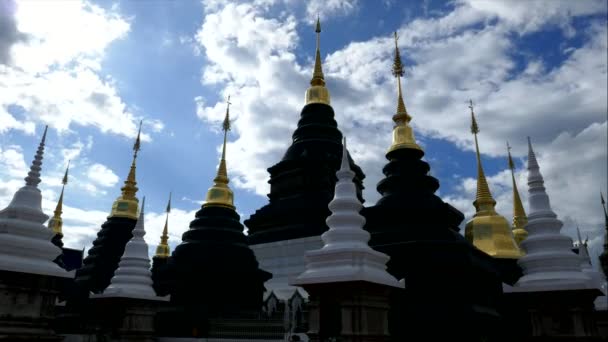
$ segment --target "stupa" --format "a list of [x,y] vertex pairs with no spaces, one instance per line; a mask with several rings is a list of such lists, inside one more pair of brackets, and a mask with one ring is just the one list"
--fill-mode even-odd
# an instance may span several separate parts
[[138,190],[136,180],[136,161],[140,146],[141,124],[133,149],[134,153],[129,173],[121,189],[122,193],[113,204],[111,213],[106,222],[102,224],[101,229],[88,252],[88,256],[84,259],[82,268],[77,270],[75,281],[81,295],[88,295],[88,292],[99,293],[103,292],[108,285],[117,267],[126,245],[131,238],[138,216],[138,201],[136,194]]
[[544,181],[530,140],[528,137],[528,167],[529,207],[528,222],[525,228],[528,232],[528,236],[522,243],[522,247],[527,254],[519,259],[519,263],[523,269],[524,276],[518,280],[515,287],[530,289],[546,290],[557,289],[577,289],[590,287],[591,279],[581,271],[581,260],[572,250],[572,241],[570,237],[560,233],[562,223],[552,209],[544,185]]
[[[459,232],[459,225],[465,216],[434,193],[439,187],[439,181],[431,176],[429,164],[423,160],[424,150],[416,141],[410,124],[411,118],[404,103],[400,80],[404,75],[403,67],[395,33],[395,56],[392,70],[397,82],[397,109],[393,119],[394,123],[392,143],[386,154],[388,162],[383,169],[385,177],[377,184],[377,190],[382,196],[375,205],[362,209],[367,221],[365,227],[371,234],[370,247],[390,256],[388,271],[398,279],[404,279],[405,291],[392,299],[390,318],[391,335],[397,340],[404,340],[420,336],[430,340],[434,338],[440,339],[447,336],[469,338],[491,334],[497,319],[494,304],[500,293],[500,279],[493,267],[491,258],[469,244]],[[471,324],[483,328],[472,332],[463,326]]]
[[293,281],[293,285],[303,286],[310,294],[309,338],[322,341],[340,337],[346,340],[359,341],[388,341],[388,322],[389,300],[392,291],[402,289],[404,285],[386,271],[386,264],[389,259],[387,255],[372,249],[368,244],[370,233],[363,229],[366,220],[360,213],[363,206],[357,197],[355,185],[352,181],[356,174],[350,169],[346,141],[344,141],[341,166],[336,175],[338,179],[333,200],[328,204],[332,214],[326,219],[329,230],[322,234],[323,248],[306,252],[306,270]]
[[495,208],[496,202],[492,196],[486,179],[481,160],[477,135],[479,132],[479,127],[477,123],[473,109],[473,102],[470,100],[471,120],[471,131],[474,135],[477,161],[477,187],[476,198],[473,204],[475,206],[476,212],[472,219],[467,222],[465,230],[465,236],[472,244],[492,257],[500,259],[518,259],[522,254],[514,239],[511,229],[507,220],[496,212]]
[[145,234],[144,219],[145,196],[142,201],[138,220],[132,232],[133,236],[125,246],[125,250],[121,258],[117,269],[114,274],[109,285],[101,296],[108,297],[119,297],[143,299],[150,299],[154,300],[158,299],[153,289],[150,267],[150,260],[148,254],[148,246],[143,238]]
[[508,166],[511,172],[512,183],[513,193],[513,209],[512,232],[515,240],[519,247],[521,246],[521,242],[526,238],[528,234],[524,227],[527,223],[527,218],[520,196],[517,186],[515,178],[515,164],[510,153],[511,149],[507,141],[508,162]]
[[51,242],[55,233],[43,225],[49,217],[42,211],[41,205],[42,197],[38,185],[41,181],[40,175],[48,126],[46,126],[43,135],[25,181],[25,185],[16,192],[8,206],[0,211],[0,271],[7,271],[56,277],[71,277],[69,273],[53,262],[62,253],[61,248]]
[[[269,168],[270,178],[269,202],[244,221],[248,229],[248,241],[255,253],[262,268],[272,273],[273,277],[265,286],[282,300],[290,298],[296,289],[288,285],[289,280],[304,271],[304,253],[309,250],[320,248],[322,244],[320,235],[328,229],[325,221],[329,214],[328,204],[333,197],[336,180],[335,172],[339,169],[342,155],[342,134],[338,128],[330,102],[330,94],[326,84],[321,62],[320,41],[321,26],[318,19],[315,27],[316,37],[316,48],[313,75],[305,96],[305,105],[301,112],[297,127],[293,135],[293,141],[280,162]],[[363,201],[361,193],[363,187],[362,182],[365,176],[359,167],[349,158],[350,166],[355,174],[354,180],[359,200]]]
[[272,275],[260,269],[253,251],[249,248],[233,200],[233,193],[228,185],[229,181],[226,165],[226,147],[228,131],[230,127],[228,102],[225,119],[223,123],[224,138],[220,162],[213,186],[208,190],[205,202],[190,225],[190,229],[183,234],[181,244],[176,247],[167,263],[166,269],[161,275],[168,284],[173,311],[165,316],[164,327],[174,334],[194,336],[205,336],[209,328],[209,319],[219,317],[239,317],[256,316],[261,310],[265,283]]
[[52,314],[59,292],[73,275],[60,267],[54,260],[61,255],[61,249],[50,241],[55,233],[44,225],[48,217],[41,209],[42,196],[37,184],[41,183],[40,174],[48,126],[44,132],[23,187],[17,190],[8,206],[0,211],[0,340],[11,341],[59,341],[63,339],[52,330]]
[[161,274],[170,256],[170,248],[168,244],[168,234],[169,216],[171,209],[171,194],[170,192],[166,210],[166,218],[159,245],[157,246],[155,254],[153,258],[152,271],[153,286],[157,294],[163,296],[168,294],[168,289],[164,279]]

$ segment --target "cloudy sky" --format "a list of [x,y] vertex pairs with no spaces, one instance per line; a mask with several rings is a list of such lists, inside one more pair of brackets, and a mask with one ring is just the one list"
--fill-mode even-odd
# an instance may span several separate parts
[[68,160],[72,160],[64,208],[64,242],[74,248],[88,247],[117,197],[131,161],[131,149],[139,120],[143,120],[144,140],[138,161],[139,196],[147,196],[147,240],[153,249],[159,240],[168,193],[173,192],[173,210],[170,217],[170,244],[175,247],[200,205],[216,171],[221,141],[220,128],[227,96],[231,94],[233,126],[228,147],[228,167],[237,207],[243,219],[266,202],[268,167],[279,161],[296,126],[312,68],[314,53],[314,19],[319,13],[323,29],[321,42],[324,69],[339,127],[348,138],[351,152],[366,174],[365,203],[372,204],[379,198],[376,189],[391,137],[391,118],[396,108],[396,86],[390,72],[393,50],[392,31],[398,31],[405,66],[404,96],[419,143],[424,146],[433,174],[441,180],[440,195],[470,217],[473,212],[475,165],[467,102],[470,97],[476,104],[484,166],[500,213],[511,219],[511,183],[506,161],[506,140],[510,142],[517,166],[517,178],[523,199],[527,202],[526,171],[526,136],[532,137],[553,207],[565,224],[564,232],[575,237],[575,223],[590,238],[594,255],[599,254],[603,219],[598,193],[607,189],[607,1],[532,0],[376,1],[337,0],[165,1],[4,0],[0,2],[0,207],[5,207],[22,183],[45,124],[50,126],[43,168],[43,209],[51,215],[61,188],[61,177]]

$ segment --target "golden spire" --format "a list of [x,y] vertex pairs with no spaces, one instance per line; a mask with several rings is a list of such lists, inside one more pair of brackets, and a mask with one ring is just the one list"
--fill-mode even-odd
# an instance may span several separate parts
[[65,186],[68,181],[68,174],[70,162],[69,160],[66,168],[64,176],[62,180],[62,188],[58,202],[54,211],[54,215],[49,222],[49,227],[55,235],[59,235],[63,236],[62,231],[62,218],[61,218],[64,193]]
[[166,220],[161,237],[161,241],[157,247],[155,257],[166,258],[170,256],[170,249],[168,243],[168,222],[169,214],[171,210],[171,192],[170,194],[168,202],[166,209]]
[[528,234],[525,228],[527,221],[527,217],[519,194],[514,174],[515,166],[510,151],[511,147],[507,141],[508,159],[508,165],[511,172],[512,179],[513,195],[513,216],[512,227],[514,238],[518,245],[521,245],[521,242],[526,238]]
[[414,149],[422,151],[422,148],[416,143],[413,130],[409,124],[411,117],[407,112],[402,95],[401,78],[404,74],[403,67],[398,46],[398,39],[397,32],[394,33],[395,47],[395,55],[392,70],[392,74],[396,77],[398,89],[397,111],[393,118],[395,125],[393,129],[393,141],[387,153],[391,152],[398,149]]
[[227,134],[230,129],[229,108],[230,104],[230,95],[228,98],[226,113],[222,128],[224,132],[224,137],[221,158],[216,177],[214,179],[214,185],[208,190],[203,207],[212,206],[221,206],[233,209],[235,208],[233,202],[233,193],[228,185],[229,181],[227,173],[225,156],[226,158],[226,152]]
[[321,103],[329,105],[330,103],[330,95],[328,90],[325,86],[324,75],[322,69],[320,49],[320,34],[321,30],[320,21],[318,17],[317,19],[315,33],[316,31],[316,44],[315,63],[313,72],[313,76],[310,82],[311,86],[307,89],[305,97],[306,104],[315,103]]
[[140,123],[137,137],[133,147],[134,153],[129,173],[123,187],[121,189],[122,193],[120,197],[117,198],[113,204],[110,217],[121,217],[130,218],[136,220],[138,219],[138,200],[135,195],[138,191],[136,179],[136,161],[137,155],[140,149],[141,139],[141,134],[142,120]]
[[491,194],[489,188],[482,165],[479,150],[477,134],[479,133],[479,128],[474,113],[473,103],[471,99],[469,107],[471,110],[471,131],[474,135],[477,163],[477,185],[476,200],[473,202],[477,212],[484,211],[494,211],[494,207],[496,203]]
[[496,202],[491,195],[482,165],[480,155],[477,135],[479,132],[479,128],[475,118],[472,99],[470,100],[471,118],[471,131],[474,135],[476,151],[477,167],[477,187],[476,198],[473,203],[476,209],[474,217],[466,224],[465,233],[466,239],[478,248],[491,256],[498,258],[519,258],[522,254],[514,239],[511,229],[507,220],[495,211],[495,206]]

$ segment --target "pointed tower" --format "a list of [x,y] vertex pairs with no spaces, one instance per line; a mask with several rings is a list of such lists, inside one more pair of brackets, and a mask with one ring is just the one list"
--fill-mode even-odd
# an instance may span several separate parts
[[[288,285],[288,278],[299,275],[304,269],[304,251],[320,248],[322,244],[320,235],[328,229],[325,220],[331,214],[327,206],[333,197],[336,180],[335,172],[339,169],[342,155],[342,134],[335,119],[334,110],[330,104],[330,95],[325,81],[321,63],[320,40],[321,27],[318,19],[315,27],[316,39],[315,62],[311,81],[305,96],[305,104],[301,112],[297,127],[293,134],[291,144],[280,161],[268,169],[270,186],[269,203],[260,208],[244,222],[248,229],[248,241],[255,252],[262,268],[273,273],[273,278],[266,286],[282,299],[291,297],[295,289]],[[360,168],[349,157],[351,169],[355,174],[354,180],[359,200],[363,201],[361,194],[364,175]]]
[[61,254],[62,250],[51,242],[54,233],[44,225],[49,217],[42,210],[41,205],[42,197],[38,185],[41,181],[40,176],[46,137],[48,125],[43,134],[23,187],[17,190],[8,206],[0,211],[0,339],[7,341],[60,341],[64,339],[54,332],[52,323],[58,295],[74,274],[64,270],[53,261]]
[[386,264],[389,259],[387,255],[372,249],[368,244],[370,233],[363,229],[365,218],[359,213],[363,207],[356,194],[356,186],[352,181],[355,175],[350,166],[346,144],[346,140],[344,139],[342,164],[336,175],[338,180],[336,184],[334,198],[329,204],[329,209],[333,212],[327,219],[329,230],[322,234],[324,245],[321,249],[306,252],[307,268],[294,282],[296,285],[344,282],[362,281],[402,288],[402,284],[386,271]]
[[604,237],[603,250],[599,257],[600,262],[602,270],[607,281],[608,281],[608,211],[606,207],[606,203],[604,199],[603,194],[600,192],[601,203],[604,213],[605,228]]
[[388,341],[388,312],[390,296],[395,289],[402,289],[404,285],[386,271],[386,264],[389,259],[387,255],[372,249],[368,244],[370,233],[363,229],[365,218],[359,213],[363,207],[356,194],[356,186],[352,181],[355,175],[351,170],[346,147],[346,140],[344,140],[341,166],[336,175],[338,179],[333,200],[328,205],[332,213],[327,219],[329,230],[322,234],[323,248],[306,252],[306,270],[293,281],[294,285],[303,286],[310,295],[309,337],[313,340],[325,341],[332,337],[337,337],[365,341]]
[[465,235],[466,239],[478,248],[494,258],[513,259],[519,258],[522,254],[515,241],[507,220],[502,216],[496,213],[495,208],[496,201],[492,197],[485,175],[481,161],[477,136],[479,130],[473,109],[473,102],[470,100],[471,118],[471,132],[473,133],[475,141],[477,165],[477,189],[476,198],[473,204],[475,206],[476,212],[472,219],[467,222],[465,230]]
[[204,333],[205,319],[218,316],[231,316],[249,313],[257,313],[261,309],[265,282],[272,276],[259,268],[253,251],[248,247],[239,216],[235,209],[232,191],[228,185],[229,181],[226,165],[226,151],[227,135],[230,128],[229,111],[229,101],[223,126],[224,136],[221,158],[214,183],[207,193],[206,200],[190,225],[190,229],[183,234],[181,244],[177,246],[168,262],[166,275],[169,279],[170,286],[171,302],[179,311],[166,317],[171,323],[166,325],[176,333],[182,331],[189,333],[196,328],[200,333]]
[[543,177],[540,172],[539,166],[529,138],[528,139],[529,151],[528,160],[529,212],[527,226],[528,236],[522,243],[522,247],[527,254],[519,259],[519,263],[523,269],[524,275],[515,285],[520,288],[559,289],[586,288],[592,280],[582,272],[580,265],[580,258],[571,250],[572,240],[567,236],[560,233],[562,222],[557,219],[557,215],[552,211],[549,198],[545,190]]
[[150,268],[150,260],[148,254],[148,246],[143,237],[145,235],[144,220],[144,216],[145,196],[142,200],[140,213],[135,227],[132,232],[133,237],[126,245],[124,252],[120,260],[118,268],[111,280],[110,284],[103,294],[104,297],[120,297],[146,299],[158,299],[152,287],[152,282]]
[[132,237],[132,232],[137,221],[139,204],[136,195],[138,190],[136,179],[136,163],[141,141],[141,121],[139,129],[133,148],[133,157],[129,173],[121,190],[121,195],[114,201],[110,215],[102,226],[87,255],[83,262],[83,266],[76,273],[75,281],[84,296],[89,292],[102,293],[110,283],[112,277],[124,252],[125,246]]
[[66,168],[64,176],[62,180],[62,188],[58,202],[54,211],[54,216],[49,220],[48,224],[48,228],[51,229],[54,235],[51,241],[57,246],[61,248],[64,246],[62,241],[63,235],[62,231],[63,223],[62,217],[61,219],[65,186],[68,181],[69,161]]
[[167,295],[169,290],[162,274],[170,256],[170,248],[168,244],[168,221],[171,208],[171,194],[170,192],[166,210],[166,219],[160,242],[156,249],[156,252],[153,258],[152,271],[153,287],[158,295]]
[[7,271],[61,277],[67,277],[72,276],[53,262],[61,253],[61,249],[52,243],[53,232],[43,225],[48,218],[41,209],[41,193],[37,186],[41,182],[40,175],[48,126],[46,126],[43,135],[25,181],[25,185],[16,192],[8,206],[0,211],[0,271]]
[[588,269],[592,268],[592,264],[588,249],[588,244],[587,246],[588,239],[584,240],[582,239],[580,231],[580,227],[577,225],[576,229],[577,231],[577,236],[578,240],[577,243],[578,253],[581,260],[581,267],[584,272],[587,268]]
[[[366,218],[365,229],[371,233],[370,247],[390,256],[388,271],[398,279],[404,279],[406,285],[402,295],[394,297],[391,304],[390,323],[391,336],[397,340],[407,340],[413,337],[415,331],[425,331],[425,337],[429,340],[441,339],[449,332],[454,336],[470,338],[470,330],[463,327],[472,324],[482,328],[474,333],[484,336],[491,331],[496,320],[491,313],[495,311],[493,302],[500,294],[500,280],[492,269],[492,261],[490,257],[472,247],[457,230],[464,217],[458,210],[441,200],[435,193],[439,187],[439,181],[430,175],[430,165],[423,160],[424,151],[417,143],[410,123],[412,119],[406,109],[401,83],[404,72],[399,50],[396,44],[392,72],[396,79],[396,112],[393,116],[393,139],[386,155],[388,162],[382,170],[385,177],[377,184],[377,190],[382,196],[375,205],[363,209],[362,213]],[[436,330],[437,326],[450,327]],[[457,274],[468,274],[464,278]]]
[[527,223],[527,218],[519,193],[515,179],[514,171],[515,169],[515,165],[511,156],[510,152],[511,148],[507,141],[508,161],[508,165],[511,172],[512,179],[513,195],[513,212],[512,231],[515,240],[519,247],[522,241],[527,237],[527,233],[524,227]]

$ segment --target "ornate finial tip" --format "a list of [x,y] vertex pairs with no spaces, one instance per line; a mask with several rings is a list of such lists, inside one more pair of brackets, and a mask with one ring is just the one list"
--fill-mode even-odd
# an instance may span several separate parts
[[48,129],[48,125],[45,125],[45,129],[44,130],[42,139],[42,143],[44,143],[44,141],[45,141]]
[[169,213],[171,210],[171,198],[172,194],[170,191],[168,203],[166,208],[166,212]]
[[68,180],[68,175],[70,163],[70,161],[68,161],[68,166],[67,164],[66,170],[64,176],[62,180],[62,184],[65,185],[67,184]]
[[230,125],[229,112],[229,108],[231,104],[230,100],[230,96],[228,96],[227,104],[226,113],[222,126],[223,131],[227,131],[230,130]]
[[138,132],[135,143],[134,142],[133,150],[136,152],[138,152],[140,149],[141,142],[140,141],[141,132],[143,121],[144,120],[140,120],[140,122]]
[[319,15],[318,14],[317,18],[315,30],[316,33],[320,33],[321,32],[321,28]]
[[145,204],[145,200],[146,198],[147,197],[143,196],[141,205],[140,214],[141,215],[143,216]]

